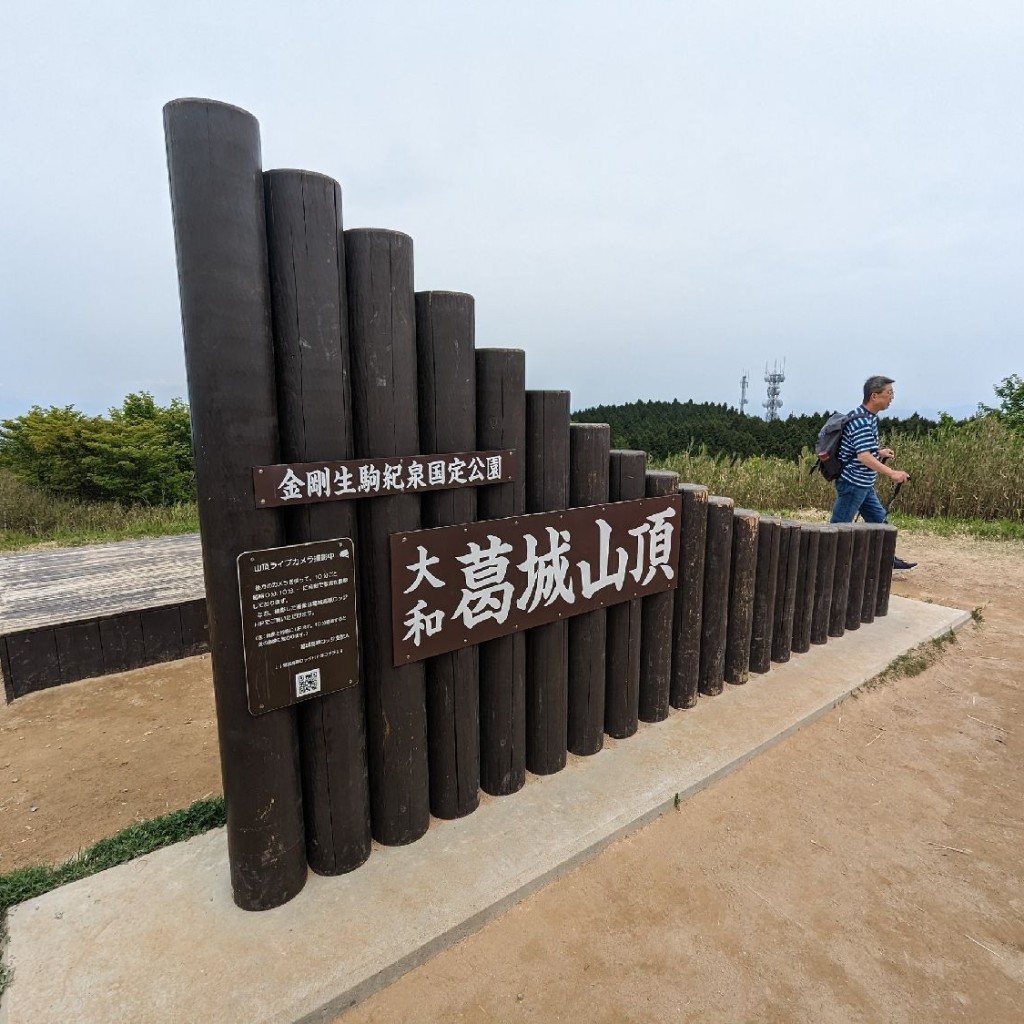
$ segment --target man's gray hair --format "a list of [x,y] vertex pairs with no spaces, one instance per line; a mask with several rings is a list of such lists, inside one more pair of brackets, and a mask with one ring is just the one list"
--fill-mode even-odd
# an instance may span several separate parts
[[868,378],[864,384],[863,393],[863,399],[866,403],[873,394],[880,393],[890,384],[894,383],[893,379],[884,376],[876,375]]

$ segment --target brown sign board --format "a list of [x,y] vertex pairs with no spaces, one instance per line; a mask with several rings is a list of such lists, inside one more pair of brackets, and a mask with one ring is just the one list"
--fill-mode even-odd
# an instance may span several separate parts
[[390,536],[393,646],[394,664],[400,665],[675,587],[680,547],[681,497],[677,494],[396,534]]
[[344,538],[241,553],[237,560],[249,709],[252,714],[260,714],[358,684],[359,665],[354,548],[351,539]]
[[517,471],[517,453],[513,450],[436,454],[253,467],[254,499],[257,508],[266,508],[479,486],[484,486],[515,481]]

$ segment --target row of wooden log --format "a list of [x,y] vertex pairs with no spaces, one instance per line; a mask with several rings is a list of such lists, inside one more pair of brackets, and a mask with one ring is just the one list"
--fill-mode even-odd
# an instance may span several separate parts
[[[762,665],[768,618],[775,660],[802,648],[805,623],[813,627],[819,571],[844,534],[767,521],[756,518],[697,488],[684,488],[680,588],[400,667],[392,659],[389,537],[395,533],[666,493],[679,487],[674,474],[648,473],[643,452],[611,452],[607,425],[570,425],[568,391],[527,391],[521,349],[475,349],[474,301],[462,292],[413,291],[412,239],[398,231],[342,228],[340,185],[323,175],[299,171],[262,171],[258,123],[245,111],[208,101],[182,99],[164,109],[188,378],[233,894],[238,905],[255,911],[282,904],[303,888],[308,866],[325,875],[352,870],[369,857],[372,837],[385,844],[411,843],[426,832],[431,816],[454,818],[475,810],[481,793],[510,794],[524,785],[527,771],[545,775],[565,767],[568,752],[595,753],[606,734],[628,736],[639,718],[657,722],[674,702],[681,707]],[[239,553],[334,537],[356,538],[361,684],[255,717],[247,706],[235,559]],[[270,510],[251,503],[253,466],[476,450],[522,451],[521,476],[512,484]],[[847,573],[844,553],[830,579],[839,623],[853,607],[862,618],[867,570]]]

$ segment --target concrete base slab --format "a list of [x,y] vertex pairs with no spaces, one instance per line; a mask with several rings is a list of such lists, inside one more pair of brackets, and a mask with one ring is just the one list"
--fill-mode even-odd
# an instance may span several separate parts
[[626,833],[643,824],[824,713],[906,651],[968,622],[968,612],[892,597],[889,615],[750,680],[656,725],[643,725],[632,739],[614,742],[592,758],[575,758],[556,776],[532,777],[515,796],[484,799],[477,813],[455,822],[433,821],[425,838],[405,848],[375,848],[367,864],[350,875],[334,878],[311,876],[303,892],[286,906],[262,913],[242,912],[230,900],[225,832],[218,830],[60,889],[18,907],[10,914],[7,962],[15,975],[0,1010],[1,1024],[152,1022],[308,1022],[325,1020],[387,984]]

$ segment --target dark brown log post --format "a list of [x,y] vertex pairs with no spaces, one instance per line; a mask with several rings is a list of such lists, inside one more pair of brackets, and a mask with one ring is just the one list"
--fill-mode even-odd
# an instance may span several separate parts
[[853,530],[853,549],[845,624],[847,630],[857,630],[861,623],[861,612],[866,578],[868,557],[870,550],[870,532],[865,524],[855,524]]
[[[418,530],[421,526],[420,501],[415,495],[403,494],[365,499],[359,510],[360,541],[358,551],[362,664],[366,691],[368,755],[373,836],[384,845],[405,845],[425,834],[429,824],[429,797],[425,676],[423,662],[393,666],[389,537],[393,533]],[[415,313],[412,239],[399,232],[377,229],[357,229],[344,232],[350,319],[355,456],[360,459],[419,453]]]
[[833,638],[842,637],[845,631],[846,613],[848,602],[855,529],[852,524],[837,524],[837,538],[836,559],[829,619],[828,635]]
[[711,696],[721,694],[724,688],[725,648],[726,641],[734,507],[733,499],[721,497],[710,497],[708,501],[706,550],[700,660],[699,692]]
[[670,702],[674,708],[691,709],[697,704],[700,673],[700,651],[703,611],[708,509],[708,491],[707,486],[685,483],[678,488],[682,498],[681,542],[678,586],[674,610],[672,670]]
[[835,570],[838,530],[834,525],[824,524],[819,529],[820,534],[815,582],[815,593],[811,624],[810,643],[817,645],[827,643],[829,619]]
[[[623,738],[633,735],[638,727],[642,599],[634,600],[613,605],[607,609],[606,630],[607,636],[605,730],[610,737]],[[633,450],[614,450],[609,453],[609,500],[614,501],[636,500],[645,497],[646,477],[646,452]]]
[[[641,644],[638,719],[647,722],[659,722],[668,717],[671,679],[674,599],[675,589],[643,597],[641,612]],[[677,493],[679,482],[678,476],[674,471],[650,471],[646,472],[645,493],[647,497],[667,496]]]
[[[568,650],[568,623],[564,620],[532,628],[527,635],[527,768],[536,775],[553,774],[565,767],[567,756]],[[568,391],[526,391],[526,513],[563,510],[568,506],[570,395]]]
[[735,509],[733,521],[733,536],[724,678],[726,682],[736,685],[746,683],[749,677],[749,668],[755,582],[756,578],[759,517],[756,512],[744,509]]
[[869,533],[869,546],[866,565],[864,590],[861,609],[861,623],[870,623],[874,620],[879,588],[880,570],[885,529],[886,524],[867,524],[866,528]]
[[[475,315],[473,297],[464,293],[430,291],[415,293],[420,445],[426,454],[474,451],[476,442]],[[425,665],[427,696],[427,732],[431,812],[439,818],[452,819],[471,813],[479,804],[480,764],[478,647],[474,645],[429,659]],[[476,520],[477,496],[472,487],[426,493],[422,499],[422,526],[428,528],[456,525]]]
[[885,616],[888,612],[895,553],[897,540],[897,528],[887,524],[883,534],[882,550],[880,562],[878,593],[875,612],[876,616]]
[[241,109],[205,100],[176,100],[164,106],[164,121],[193,437],[222,774],[226,806],[228,850],[233,897],[239,908],[265,910],[287,902],[303,888],[307,875],[296,715],[293,708],[252,716],[248,708],[236,559],[242,551],[278,547],[285,538],[280,514],[254,508],[251,467],[280,461],[259,129],[256,119]]
[[766,673],[770,670],[775,601],[782,527],[780,518],[761,516],[758,526],[758,542],[754,600],[752,619],[750,658],[749,665],[751,672]]
[[793,625],[795,614],[800,554],[800,538],[801,524],[796,521],[783,519],[781,525],[780,543],[771,656],[773,662],[785,663],[791,658]]
[[792,653],[806,653],[810,648],[810,638],[815,597],[818,554],[820,538],[820,524],[805,524],[800,530],[800,554],[797,584],[797,593],[791,649]]
[[[570,752],[579,755],[590,755],[602,750],[604,734],[606,669],[606,611],[602,608],[571,618],[569,622],[569,668],[567,745]],[[607,503],[609,494],[610,427],[606,424],[590,424],[572,423],[570,427],[570,505],[576,507]]]
[[[479,650],[480,698],[481,788],[491,795],[507,795],[519,790],[526,780],[526,634],[521,632],[481,644]],[[479,450],[511,450],[517,453],[520,468],[515,482],[478,488],[477,511],[479,519],[507,518],[525,512],[525,352],[517,349],[476,349],[477,399],[477,446]]]
[[[346,295],[341,190],[336,181],[318,174],[290,170],[265,173],[264,185],[282,460],[293,463],[352,459],[353,451],[348,312]],[[298,707],[307,855],[311,867],[320,874],[335,875],[354,869],[369,857],[371,842],[363,683],[360,678],[355,686],[303,702]],[[348,536],[355,543],[358,534],[354,502],[344,501],[298,506],[284,511],[288,543],[301,543]]]

